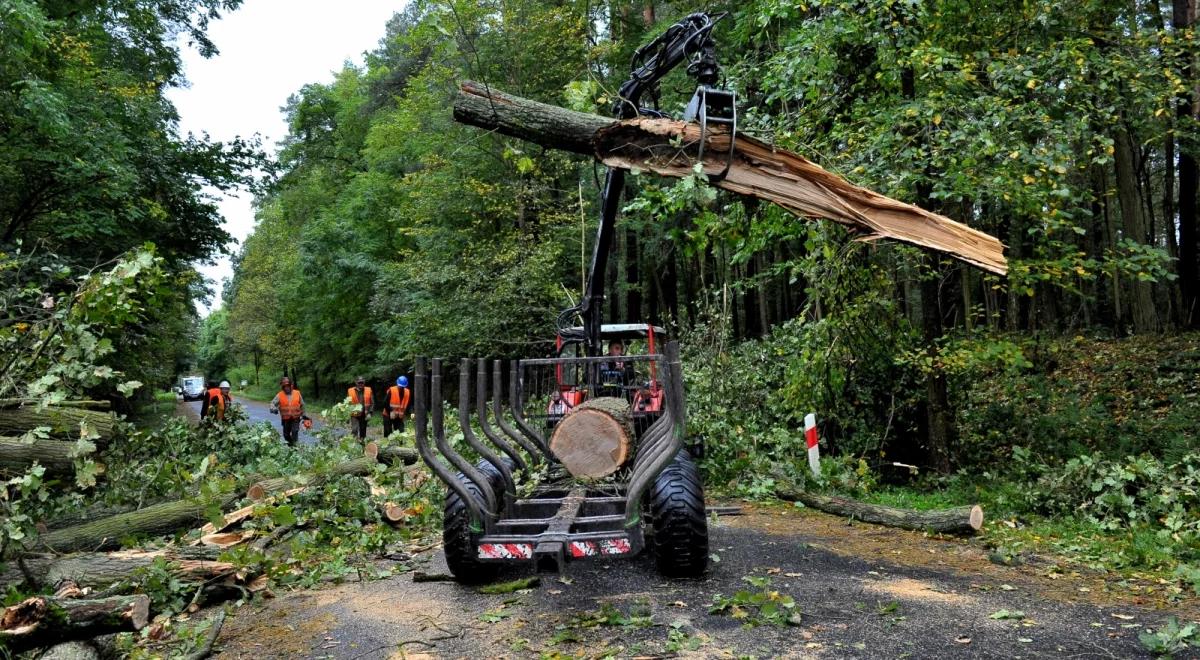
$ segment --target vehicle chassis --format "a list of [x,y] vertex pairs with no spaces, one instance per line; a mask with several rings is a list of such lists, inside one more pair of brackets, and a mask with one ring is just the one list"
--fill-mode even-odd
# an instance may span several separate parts
[[[557,464],[544,437],[525,418],[523,407],[525,372],[528,367],[563,365],[597,368],[607,357],[565,357],[510,361],[508,403],[515,427],[506,421],[503,409],[502,360],[491,361],[492,394],[488,403],[488,360],[461,359],[459,366],[458,420],[465,441],[482,459],[475,466],[451,446],[446,437],[442,400],[442,360],[417,358],[414,382],[415,443],[422,458],[438,478],[465,503],[470,519],[471,541],[479,563],[525,561],[534,563],[539,571],[561,572],[566,561],[593,558],[633,557],[645,547],[642,501],[657,476],[671,463],[683,446],[685,423],[684,399],[678,342],[668,342],[662,354],[623,356],[623,361],[656,362],[665,383],[667,405],[661,416],[645,430],[625,479],[602,487],[577,484],[570,486],[536,486],[528,497],[518,497],[512,472],[518,470],[525,472],[541,463]],[[473,406],[480,429],[499,454],[480,441],[470,425]],[[475,399],[472,403],[470,378],[473,364],[476,368]]]

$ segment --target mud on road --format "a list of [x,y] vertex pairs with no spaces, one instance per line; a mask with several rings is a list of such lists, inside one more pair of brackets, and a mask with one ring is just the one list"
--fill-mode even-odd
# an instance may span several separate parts
[[[246,607],[221,631],[219,657],[227,658],[582,657],[995,658],[1148,658],[1136,636],[1171,615],[1200,619],[1200,602],[1194,599],[1171,603],[1160,599],[1153,584],[1134,584],[1041,560],[1016,567],[992,565],[980,543],[847,523],[841,519],[788,506],[744,507],[746,515],[720,518],[711,528],[712,553],[718,557],[705,579],[676,582],[659,577],[649,556],[623,561],[569,564],[564,579],[543,575],[540,587],[514,594],[486,595],[452,582],[414,583],[407,572],[382,580],[284,594]],[[791,595],[800,614],[798,625],[753,625],[755,618],[708,613],[715,594],[730,596],[741,590]],[[432,572],[445,571],[440,550],[435,547],[402,567]],[[768,586],[754,587],[744,577],[769,579]],[[512,570],[504,579],[526,576],[528,571]]]

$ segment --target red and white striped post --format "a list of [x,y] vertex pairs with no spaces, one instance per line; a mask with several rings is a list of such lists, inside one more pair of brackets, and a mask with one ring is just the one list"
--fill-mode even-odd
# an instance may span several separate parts
[[805,416],[805,434],[807,446],[808,460],[812,473],[817,477],[821,477],[821,472],[819,460],[818,435],[817,432],[815,414],[810,413]]

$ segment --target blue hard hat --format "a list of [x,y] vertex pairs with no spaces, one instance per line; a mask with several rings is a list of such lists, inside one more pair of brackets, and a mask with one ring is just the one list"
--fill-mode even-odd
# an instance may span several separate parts
[[397,378],[396,384],[401,387],[408,387],[408,381],[407,377],[402,375]]

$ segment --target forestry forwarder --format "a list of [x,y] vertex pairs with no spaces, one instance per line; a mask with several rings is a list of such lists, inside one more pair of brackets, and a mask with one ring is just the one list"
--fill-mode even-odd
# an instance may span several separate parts
[[[503,562],[532,561],[539,570],[560,571],[568,559],[635,557],[648,544],[662,574],[690,578],[704,573],[709,555],[702,480],[695,461],[702,447],[686,444],[684,400],[678,343],[671,340],[660,354],[654,352],[653,332],[661,329],[638,324],[621,328],[644,328],[650,345],[646,354],[621,356],[621,364],[649,367],[650,380],[616,397],[604,374],[611,374],[612,357],[602,355],[602,341],[624,330],[602,324],[603,287],[626,170],[609,167],[602,193],[601,216],[584,295],[579,305],[563,311],[558,322],[559,349],[555,358],[514,360],[507,365],[508,403],[515,427],[506,421],[502,405],[504,362],[491,361],[492,394],[488,397],[489,361],[464,359],[459,362],[458,420],[465,442],[482,459],[474,465],[452,447],[444,431],[441,359],[417,358],[414,381],[416,445],[425,463],[448,486],[444,514],[444,551],[449,569],[459,582],[478,582],[492,579]],[[700,123],[702,133],[719,124],[736,134],[735,94],[716,87],[720,73],[710,32],[724,14],[693,13],[635,52],[630,77],[621,87],[612,113],[620,120],[641,116],[665,117],[659,110],[640,106],[644,95],[657,101],[657,87],[662,78],[683,62],[698,85],[683,119]],[[515,470],[530,476],[539,463],[547,463],[544,473],[571,477],[524,484],[527,495],[518,498]],[[537,370],[553,369],[554,395],[533,402]],[[551,442],[526,417],[527,404],[550,411]],[[706,173],[717,182],[727,174],[735,146],[731,137],[723,171]],[[582,375],[582,383],[567,385],[563,382],[564,369]],[[473,405],[479,429],[492,446],[482,443],[471,423]],[[475,396],[472,403],[470,378],[476,368]],[[560,410],[569,398],[571,411]],[[432,422],[432,447],[427,425]],[[573,347],[575,357],[563,357]]]

